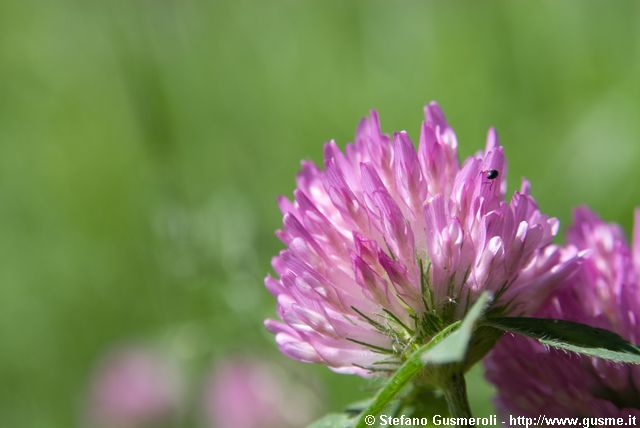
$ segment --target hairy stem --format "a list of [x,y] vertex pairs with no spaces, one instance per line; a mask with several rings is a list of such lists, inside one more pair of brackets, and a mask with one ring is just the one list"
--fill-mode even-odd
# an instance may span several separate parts
[[[471,418],[472,415],[468,400],[465,380],[463,372],[455,372],[449,379],[443,388],[444,395],[451,415],[456,418]],[[473,427],[476,425],[469,423],[456,425],[459,427]]]

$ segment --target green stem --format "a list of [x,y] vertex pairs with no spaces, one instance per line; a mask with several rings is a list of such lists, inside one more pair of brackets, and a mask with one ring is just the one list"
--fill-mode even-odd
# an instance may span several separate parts
[[[449,379],[443,389],[444,394],[451,416],[457,418],[471,418],[472,415],[468,400],[465,380],[463,372],[455,372]],[[459,427],[473,427],[476,425],[469,423],[456,425]]]

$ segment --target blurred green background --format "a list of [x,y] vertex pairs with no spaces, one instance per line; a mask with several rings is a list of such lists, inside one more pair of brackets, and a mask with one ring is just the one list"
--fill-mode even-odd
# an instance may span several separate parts
[[[82,412],[89,376],[97,360],[115,344],[139,340],[164,342],[189,364],[192,394],[197,393],[200,374],[206,365],[234,354],[253,355],[313,374],[325,385],[327,411],[366,395],[372,386],[365,381],[284,360],[260,322],[274,313],[274,302],[261,283],[281,245],[272,233],[282,222],[274,200],[278,194],[291,194],[300,159],[321,160],[322,142],[334,137],[341,146],[352,138],[357,121],[372,107],[379,110],[384,131],[407,129],[416,141],[424,103],[438,99],[458,135],[462,157],[482,148],[487,127],[497,126],[508,155],[511,191],[522,176],[528,176],[542,209],[568,223],[572,205],[585,203],[630,230],[632,209],[640,200],[640,24],[640,3],[633,1],[496,2],[296,1],[4,1],[0,10],[0,425],[25,428],[75,426]],[[473,405],[479,413],[491,413],[490,392],[478,369],[469,378]]]

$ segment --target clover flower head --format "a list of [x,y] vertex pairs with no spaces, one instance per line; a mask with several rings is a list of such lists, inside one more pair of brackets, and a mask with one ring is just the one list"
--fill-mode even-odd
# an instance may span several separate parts
[[493,309],[509,314],[530,314],[543,302],[552,285],[575,270],[579,256],[562,261],[560,248],[550,243],[558,228],[558,221],[540,213],[530,193],[529,183],[525,180],[509,202],[505,201],[506,185],[506,160],[495,130],[489,130],[485,150],[470,157],[461,165],[458,161],[456,135],[437,104],[431,102],[425,109],[418,150],[404,130],[389,136],[383,133],[375,110],[359,123],[354,140],[342,152],[333,140],[324,145],[324,170],[309,161],[302,162],[293,201],[283,197],[279,199],[284,226],[277,234],[287,248],[272,260],[278,278],[266,277],[267,289],[276,297],[280,321],[266,320],[266,326],[274,334],[282,353],[300,361],[322,363],[339,372],[367,375],[392,370],[414,347],[423,343],[446,324],[462,318],[480,294],[487,289],[494,294]]
[[[529,339],[505,335],[485,360],[487,377],[497,388],[496,405],[502,413],[529,416],[542,414],[561,417],[581,416],[614,417],[629,415],[640,416],[640,367],[613,363],[595,358],[581,357],[546,348]],[[635,212],[635,228],[632,251],[628,245],[619,225],[605,223],[587,208],[581,207],[574,211],[574,223],[567,233],[568,246],[565,251],[571,253],[581,250],[588,250],[590,254],[576,274],[561,283],[548,304],[539,310],[535,316],[569,320],[613,331],[634,344],[640,339],[640,326],[637,317],[640,312],[640,208]]]
[[317,399],[312,390],[297,382],[293,384],[288,376],[276,367],[261,360],[246,358],[223,360],[213,371],[205,385],[203,404],[207,426],[214,428],[292,428],[304,426],[315,416]]
[[140,427],[166,423],[176,417],[181,407],[182,393],[181,377],[177,368],[165,355],[145,348],[136,346],[117,350],[110,353],[98,367],[94,376],[90,397],[89,426],[128,428]]

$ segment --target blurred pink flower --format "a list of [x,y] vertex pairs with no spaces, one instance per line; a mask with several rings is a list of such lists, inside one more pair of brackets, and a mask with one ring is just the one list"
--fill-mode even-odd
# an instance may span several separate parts
[[204,397],[204,408],[209,425],[213,428],[297,428],[304,426],[312,420],[317,410],[317,399],[311,390],[300,384],[293,384],[289,378],[277,368],[261,361],[245,359],[228,361],[217,367],[206,383]]
[[97,369],[91,386],[89,416],[92,426],[120,428],[144,427],[167,423],[175,418],[180,406],[182,395],[181,380],[176,367],[162,354],[140,347],[119,349],[110,354],[102,361]]
[[574,271],[579,257],[562,261],[559,247],[550,244],[558,228],[558,221],[541,214],[531,196],[529,183],[525,180],[510,202],[505,202],[506,164],[503,150],[493,129],[489,131],[484,151],[468,158],[462,166],[457,161],[457,138],[436,103],[426,105],[418,152],[405,131],[389,136],[381,132],[377,114],[373,112],[358,125],[354,143],[347,144],[344,154],[332,140],[324,148],[324,171],[309,161],[303,161],[292,203],[282,196],[278,201],[284,216],[284,227],[277,234],[287,247],[272,261],[279,278],[266,277],[266,287],[277,299],[278,313],[282,321],[266,320],[266,326],[273,333],[282,353],[300,361],[322,363],[339,372],[369,375],[374,371],[393,368],[414,345],[425,342],[444,324],[460,319],[483,291],[488,290],[495,294],[494,308],[512,315],[530,314],[545,300],[551,287]]
[[[640,416],[640,367],[613,363],[593,358],[581,357],[546,348],[531,340],[520,337],[504,336],[486,359],[487,378],[497,387],[496,405],[505,414],[535,416],[542,414],[561,417],[579,416],[612,417],[630,415]],[[640,325],[637,318],[640,313],[640,209],[636,210],[633,252],[629,249],[620,226],[605,223],[587,208],[578,208],[574,213],[574,223],[567,233],[569,251],[590,250],[590,257],[582,266],[578,273],[561,285],[551,301],[535,316],[570,320],[614,331],[635,344],[640,338]]]

